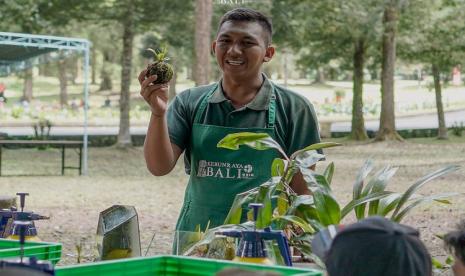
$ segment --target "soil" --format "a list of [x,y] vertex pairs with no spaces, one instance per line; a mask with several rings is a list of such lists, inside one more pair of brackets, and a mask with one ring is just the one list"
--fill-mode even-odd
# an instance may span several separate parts
[[[172,173],[163,177],[155,177],[149,174],[145,165],[142,148],[123,149],[111,148],[89,148],[89,176],[79,176],[73,171],[67,171],[66,176],[60,176],[60,152],[54,149],[42,150],[28,149],[4,150],[2,173],[11,175],[0,178],[3,195],[13,195],[17,192],[27,192],[31,195],[26,200],[26,209],[44,215],[50,216],[50,219],[36,222],[40,238],[44,241],[63,243],[62,258],[58,265],[76,264],[77,260],[76,245],[82,244],[83,262],[93,261],[96,257],[95,241],[99,212],[115,204],[134,205],[138,213],[142,250],[142,255],[166,254],[170,253],[174,227],[181,207],[185,188],[188,179],[184,172],[182,158]],[[436,203],[425,204],[411,212],[402,222],[419,229],[423,240],[433,256],[444,259],[446,255],[441,242],[435,235],[444,233],[453,229],[460,219],[465,219],[465,143],[432,143],[424,144],[409,141],[405,142],[357,143],[350,142],[341,147],[326,149],[326,160],[317,166],[317,171],[322,171],[329,162],[334,162],[336,167],[332,185],[335,194],[341,202],[346,203],[350,200],[352,193],[352,185],[359,169],[367,158],[374,159],[377,171],[388,164],[400,168],[388,185],[388,190],[403,192],[417,179],[448,164],[457,164],[462,166],[461,170],[432,181],[421,189],[420,193],[425,195],[446,192],[456,192],[462,194],[451,199],[452,204],[448,205]],[[69,152],[66,162],[73,163],[78,159]],[[354,220],[350,217],[343,222],[348,223]],[[19,174],[28,174],[28,176],[10,176]]]

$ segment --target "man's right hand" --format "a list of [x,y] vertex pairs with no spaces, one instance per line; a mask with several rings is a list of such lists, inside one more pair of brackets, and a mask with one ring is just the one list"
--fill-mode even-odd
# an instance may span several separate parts
[[151,109],[153,115],[157,117],[163,117],[166,112],[168,104],[168,97],[169,85],[168,83],[162,84],[152,84],[152,82],[156,80],[157,76],[155,75],[151,76],[147,78],[145,77],[147,69],[142,71],[139,75],[138,79],[141,86],[140,94],[149,105]]

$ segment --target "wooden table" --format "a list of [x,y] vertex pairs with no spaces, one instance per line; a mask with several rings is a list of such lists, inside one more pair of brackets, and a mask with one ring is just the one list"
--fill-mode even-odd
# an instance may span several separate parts
[[[79,170],[79,175],[83,174],[82,173],[82,155],[83,141],[58,140],[0,140],[0,177],[2,174],[1,170],[2,168],[2,148],[10,146],[19,147],[29,147],[48,146],[57,148],[61,148],[61,155],[62,159],[61,166],[61,175],[65,175],[64,174],[65,169],[75,169]],[[75,148],[79,150],[79,166],[75,167],[71,166],[65,166],[65,148]]]

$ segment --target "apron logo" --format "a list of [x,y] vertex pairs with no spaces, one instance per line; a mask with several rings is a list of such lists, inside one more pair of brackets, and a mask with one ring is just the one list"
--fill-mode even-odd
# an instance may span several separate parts
[[197,177],[210,177],[228,179],[250,179],[254,178],[253,167],[251,164],[244,164],[224,162],[215,162],[203,160],[198,161],[198,168]]

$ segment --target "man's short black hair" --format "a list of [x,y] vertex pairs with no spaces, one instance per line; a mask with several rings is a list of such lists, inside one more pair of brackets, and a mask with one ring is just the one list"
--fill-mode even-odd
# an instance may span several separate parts
[[455,255],[455,257],[460,259],[462,261],[461,262],[465,264],[465,220],[462,220],[458,225],[456,230],[448,233],[444,236],[444,241],[446,249],[451,253]]
[[222,17],[219,24],[218,31],[224,23],[228,21],[236,21],[257,22],[264,29],[267,34],[266,41],[267,46],[271,43],[273,30],[272,29],[272,23],[270,18],[259,12],[255,10],[248,8],[236,8],[225,13]]

